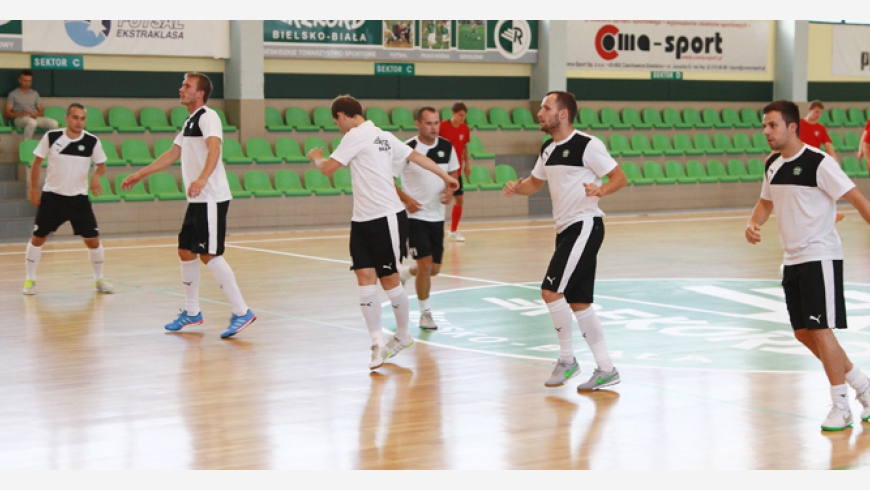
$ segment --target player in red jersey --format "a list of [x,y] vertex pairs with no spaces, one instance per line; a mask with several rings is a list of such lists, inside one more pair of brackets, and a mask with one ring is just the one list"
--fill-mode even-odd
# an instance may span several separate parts
[[[470,177],[470,169],[468,152],[466,146],[470,138],[470,131],[468,126],[465,122],[467,113],[467,106],[462,102],[455,102],[452,107],[452,119],[440,122],[439,135],[451,142],[459,158],[460,168],[459,173],[467,179]],[[465,238],[457,231],[458,225],[461,218],[464,199],[463,194],[462,179],[460,179],[460,188],[453,193],[454,201],[451,218],[451,225],[449,236],[458,242],[464,242]]]

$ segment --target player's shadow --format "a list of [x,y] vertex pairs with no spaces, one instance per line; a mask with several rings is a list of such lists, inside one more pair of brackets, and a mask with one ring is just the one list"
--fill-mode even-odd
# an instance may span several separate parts
[[851,469],[860,466],[867,466],[867,461],[862,465],[862,457],[870,448],[870,423],[866,422],[861,422],[863,430],[858,433],[856,429],[850,428],[837,432],[825,431],[821,432],[822,436],[829,440],[831,444],[830,469]]
[[[576,452],[572,448],[571,435],[575,416],[581,405],[575,402],[555,396],[548,396],[545,401],[555,414],[556,426],[547,452],[552,456],[548,460],[556,466],[577,469],[591,469],[591,459],[610,418],[610,412],[618,403],[620,396],[618,392],[607,390],[599,390],[591,392],[579,392],[581,397],[592,402],[594,409],[594,416],[588,424],[586,431],[576,446]],[[559,460],[566,460],[560,465]]]

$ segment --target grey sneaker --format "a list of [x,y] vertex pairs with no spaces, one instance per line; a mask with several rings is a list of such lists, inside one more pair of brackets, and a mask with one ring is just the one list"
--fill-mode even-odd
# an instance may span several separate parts
[[620,383],[620,377],[617,369],[614,367],[612,371],[607,372],[603,371],[596,367],[596,368],[591,377],[588,381],[577,386],[577,391],[587,391],[596,390],[615,385]]
[[419,323],[419,327],[423,329],[430,330],[435,330],[438,328],[436,323],[434,321],[431,312],[428,311],[421,314]]
[[563,385],[567,381],[580,373],[580,369],[575,357],[570,363],[564,362],[560,360],[556,364],[554,371],[545,383],[545,386],[550,387],[555,387]]
[[26,295],[35,295],[36,293],[36,284],[34,280],[27,279],[24,284],[22,292]]
[[405,342],[400,341],[397,336],[393,336],[388,342],[386,346],[387,355],[385,359],[388,359],[394,357],[401,351],[407,347],[413,345],[415,339],[411,338]]
[[101,278],[95,282],[95,288],[97,292],[104,294],[113,294],[113,288],[112,284],[103,278]]
[[372,370],[376,369],[382,366],[385,360],[389,357],[386,348],[381,348],[378,344],[371,345],[372,357],[369,367]]

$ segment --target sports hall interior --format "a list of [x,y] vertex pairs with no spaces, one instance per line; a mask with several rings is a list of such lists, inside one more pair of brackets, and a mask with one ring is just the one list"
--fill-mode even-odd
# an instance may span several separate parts
[[[463,322],[462,290],[507,285],[534,289],[546,268],[555,237],[548,189],[531,197],[502,195],[504,182],[529,175],[545,137],[535,120],[542,96],[550,89],[565,89],[576,95],[580,109],[574,127],[600,138],[628,176],[628,186],[601,201],[608,226],[596,276],[602,281],[676,279],[764,279],[776,284],[781,255],[775,221],[764,227],[764,241],[753,248],[743,239],[743,227],[759,195],[765,158],[771,151],[761,133],[762,107],[777,98],[795,99],[804,115],[810,99],[825,102],[824,119],[843,169],[870,196],[867,161],[856,159],[857,144],[870,113],[870,86],[865,78],[831,75],[832,24],[797,21],[770,21],[766,73],[686,72],[681,80],[652,80],[649,72],[580,70],[556,67],[565,37],[564,21],[539,21],[539,63],[416,62],[414,77],[373,75],[374,61],[246,57],[263,49],[233,37],[231,59],[84,55],[85,71],[35,70],[33,88],[40,92],[47,114],[62,125],[65,108],[74,101],[88,107],[86,129],[99,137],[108,156],[102,197],[91,196],[106,254],[106,275],[117,287],[114,295],[96,296],[91,290],[85,249],[66,224],[48,240],[40,267],[40,294],[23,298],[24,250],[36,211],[27,199],[32,151],[42,132],[27,142],[9,120],[0,121],[0,300],[6,342],[0,347],[7,373],[0,385],[1,469],[869,469],[870,423],[836,434],[821,434],[817,424],[826,410],[827,386],[821,366],[790,370],[657,367],[625,360],[621,385],[589,394],[542,386],[556,355],[508,355],[447,345],[425,337],[374,373],[367,370],[368,338],[359,310],[346,244],[353,202],[349,173],[325,177],[304,156],[315,145],[333,152],[341,137],[329,114],[330,101],[346,93],[360,99],[367,118],[404,140],[416,135],[412,113],[427,104],[449,118],[451,104],[461,99],[469,108],[471,176],[465,183],[464,244],[446,239],[443,273],[432,280],[433,304],[452,293],[453,326]],[[127,192],[118,183],[167,149],[187,114],[176,97],[185,71],[208,73],[215,86],[209,103],[224,119],[223,159],[234,195],[228,216],[227,258],[258,321],[234,340],[217,338],[230,309],[205,270],[201,291],[206,324],[174,335],[162,330],[184,301],[174,241],[186,207],[179,162]],[[844,244],[847,282],[870,283],[870,230],[853,208],[840,204],[846,219],[837,225]],[[16,87],[19,71],[30,66],[30,52],[0,52],[0,98]],[[262,21],[231,21],[231,29],[262,31]],[[583,379],[594,368],[588,356],[581,361]],[[870,356],[852,359],[868,371]],[[383,325],[394,329],[389,308]]]

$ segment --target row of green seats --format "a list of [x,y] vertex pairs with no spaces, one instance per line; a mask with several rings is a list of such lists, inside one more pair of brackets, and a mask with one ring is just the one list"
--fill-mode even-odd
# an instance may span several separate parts
[[614,134],[610,136],[609,141],[600,135],[596,135],[605,145],[612,156],[634,157],[639,156],[660,156],[740,154],[768,154],[771,150],[763,133],[754,133],[751,138],[746,134],[739,133],[735,134],[733,140],[725,133],[714,134],[712,140],[708,134],[697,133],[692,136],[682,133],[675,133],[672,141],[664,134],[654,134],[651,141],[646,135],[637,133],[632,135],[630,140],[622,134]]
[[[620,164],[628,179],[629,184],[636,185],[686,183],[745,182],[751,182],[763,180],[765,169],[764,163],[759,159],[749,159],[745,165],[742,160],[730,159],[725,166],[720,160],[709,160],[705,166],[697,160],[689,160],[684,168],[680,163],[673,161],[665,162],[664,173],[660,164],[652,161],[645,162],[642,168],[632,162],[624,162]],[[870,177],[866,160],[859,162],[855,157],[844,157],[842,165],[844,171],[850,178],[865,178]]]
[[[85,129],[92,133],[110,133],[116,131],[120,133],[143,133],[147,130],[151,132],[178,132],[189,114],[186,107],[179,106],[171,110],[168,119],[166,113],[161,109],[154,107],[146,107],[141,109],[138,121],[133,110],[126,107],[114,107],[109,109],[107,120],[101,110],[92,106],[86,106],[87,115],[86,116]],[[61,128],[66,126],[65,119],[66,109],[55,106],[47,106],[44,112],[45,117],[56,120]],[[224,132],[233,132],[237,130],[236,126],[228,124],[225,113],[221,109],[212,107],[218,114],[221,119]],[[14,129],[7,125],[4,120],[0,118],[0,132],[9,132]],[[24,129],[15,127],[20,134]]]
[[691,108],[683,109],[682,114],[675,108],[666,108],[661,111],[651,108],[645,108],[640,112],[632,108],[625,108],[620,113],[611,108],[601,108],[600,115],[593,109],[586,107],[579,110],[574,122],[574,127],[578,129],[591,129],[595,130],[616,129],[687,129],[696,128],[700,129],[719,128],[761,128],[762,113],[756,109],[745,108],[739,111],[729,108],[724,109],[720,112],[713,109],[704,109],[700,112]]

